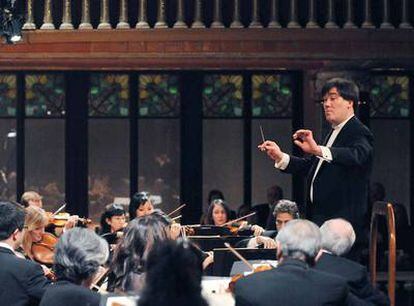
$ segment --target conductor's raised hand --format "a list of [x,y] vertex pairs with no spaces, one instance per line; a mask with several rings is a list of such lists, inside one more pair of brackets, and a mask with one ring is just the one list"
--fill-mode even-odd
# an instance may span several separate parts
[[320,148],[313,138],[313,134],[311,130],[308,130],[303,129],[296,131],[293,135],[293,140],[295,144],[296,145],[302,149],[305,153],[321,156],[322,152]]
[[269,157],[279,163],[283,156],[283,153],[280,148],[276,143],[277,142],[270,141],[266,141],[261,144],[258,147],[261,151],[266,152]]

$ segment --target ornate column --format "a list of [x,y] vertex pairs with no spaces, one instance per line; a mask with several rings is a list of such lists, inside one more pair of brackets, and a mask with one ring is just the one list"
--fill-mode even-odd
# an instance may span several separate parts
[[158,12],[157,17],[157,21],[155,25],[155,28],[167,28],[168,26],[166,22],[165,21],[165,0],[158,0],[157,11]]
[[222,0],[215,0],[214,5],[214,10],[213,21],[211,25],[211,28],[224,28],[224,26],[222,22],[221,2],[221,1]]
[[64,1],[63,6],[63,15],[62,22],[59,28],[59,29],[64,30],[70,30],[74,29],[74,27],[72,23],[71,6],[71,1],[69,0],[62,0]]
[[138,21],[136,25],[136,28],[140,28],[141,29],[145,28],[149,28],[149,25],[147,21],[147,0],[139,0],[139,14]]
[[86,30],[91,29],[93,28],[90,22],[90,0],[82,0],[82,5],[81,24],[79,25],[79,29],[82,30]]
[[45,0],[44,5],[44,14],[43,23],[40,29],[45,30],[54,30],[55,28],[52,17],[52,0]]
[[195,0],[194,15],[194,20],[191,26],[191,28],[205,28],[205,25],[202,20],[202,0]]
[[100,22],[98,26],[98,29],[110,29],[112,28],[110,23],[109,22],[109,0],[101,0],[101,8],[100,12],[101,12],[100,18]]
[[26,5],[27,12],[26,21],[23,26],[22,29],[25,30],[32,30],[36,29],[36,26],[34,22],[34,18],[33,1],[35,0],[27,0],[27,7]]
[[129,29],[130,27],[130,26],[128,22],[128,5],[127,0],[120,0],[120,10],[119,21],[117,24],[116,28],[119,29]]
[[178,0],[177,5],[177,19],[173,26],[175,28],[187,28],[187,24],[185,23],[184,16],[184,0]]

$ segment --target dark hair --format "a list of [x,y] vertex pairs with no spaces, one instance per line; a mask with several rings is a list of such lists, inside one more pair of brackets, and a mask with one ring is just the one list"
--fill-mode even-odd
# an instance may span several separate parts
[[267,189],[267,196],[268,204],[271,205],[276,205],[276,204],[279,200],[283,198],[283,190],[280,186],[276,185],[273,185]]
[[217,189],[213,189],[209,192],[208,197],[208,204],[210,205],[212,201],[218,199],[225,200],[223,193],[219,190]]
[[145,261],[151,248],[161,241],[169,239],[169,230],[170,220],[166,215],[155,211],[148,215],[136,218],[130,221],[127,227],[124,231],[124,236],[120,243],[115,250],[114,256],[111,265],[111,271],[113,275],[113,284],[108,284],[113,288],[117,288],[123,291],[129,291],[131,284],[131,274],[142,274]]
[[150,200],[150,194],[147,192],[136,192],[131,199],[129,206],[129,219],[132,220],[137,216],[136,210],[142,205],[146,203],[146,202]]
[[13,233],[17,229],[22,230],[24,226],[25,217],[25,213],[23,209],[19,206],[8,201],[0,202],[0,241],[8,239]]
[[120,216],[125,215],[125,211],[122,205],[116,204],[114,203],[107,206],[105,211],[102,215],[100,220],[101,230],[101,235],[107,233],[111,232],[111,226],[107,223],[106,219],[110,219],[114,216]]
[[230,210],[224,200],[220,199],[217,199],[212,201],[207,212],[206,220],[206,224],[209,225],[214,225],[213,214],[214,205],[215,206],[219,206],[223,208],[224,209],[228,220],[230,217]]
[[346,79],[340,78],[334,78],[329,80],[328,80],[323,87],[321,91],[321,96],[324,97],[332,88],[336,88],[340,96],[341,96],[346,100],[353,101],[353,107],[356,112],[358,104],[359,98],[359,90],[356,84],[352,81]]
[[208,305],[201,293],[202,264],[193,246],[187,240],[182,241],[165,241],[155,246],[150,252],[146,266],[146,284],[139,301],[138,306],[144,306],[155,305],[160,306],[169,305],[192,306],[206,306]]

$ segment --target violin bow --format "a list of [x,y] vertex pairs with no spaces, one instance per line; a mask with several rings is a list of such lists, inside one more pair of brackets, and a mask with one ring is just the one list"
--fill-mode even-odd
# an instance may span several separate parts
[[233,223],[236,222],[240,221],[256,214],[256,212],[252,212],[252,213],[246,215],[242,217],[238,218],[234,220],[229,221],[221,225],[221,227],[223,227]]
[[63,210],[66,206],[68,204],[65,203],[57,209],[52,215],[53,216],[57,215],[57,214]]
[[180,205],[178,208],[177,208],[171,212],[166,215],[170,217],[173,215],[173,214],[179,211],[187,205],[185,204]]
[[182,216],[183,215],[179,215],[173,218],[170,219],[173,221],[175,221],[181,218]]
[[229,243],[225,242],[224,245],[238,258],[244,263],[253,271],[254,271],[254,267],[238,252],[232,247]]

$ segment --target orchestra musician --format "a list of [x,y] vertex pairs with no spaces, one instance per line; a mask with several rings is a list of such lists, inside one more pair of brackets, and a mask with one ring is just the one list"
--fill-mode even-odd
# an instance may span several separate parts
[[100,222],[101,228],[100,233],[101,237],[107,241],[109,245],[113,245],[117,243],[120,237],[122,237],[122,231],[126,226],[126,213],[123,206],[114,203],[107,206],[105,212],[102,214]]
[[136,192],[131,199],[129,206],[129,220],[133,220],[134,218],[139,217],[150,214],[154,211],[154,207],[152,202],[150,198],[150,194],[147,192]]
[[10,202],[0,202],[0,271],[1,305],[28,306],[36,306],[39,302],[50,283],[45,276],[40,266],[29,260],[24,259],[17,256],[15,251],[21,244],[23,236],[22,233],[24,225],[24,209],[17,205]]
[[94,277],[100,266],[106,262],[109,254],[106,241],[90,230],[82,228],[75,228],[65,232],[60,238],[56,246],[54,261],[54,267],[58,281],[47,289],[41,301],[40,306],[53,306],[57,305],[64,306],[80,305],[99,306],[100,302],[100,294],[94,292],[89,289],[92,283]]
[[[213,200],[209,207],[205,220],[207,225],[223,226],[224,224],[229,222],[230,210],[224,200],[220,199],[215,199],[217,200]],[[236,225],[240,231],[241,230],[246,229],[252,232],[254,236],[258,236],[264,232],[263,228],[257,225],[253,225],[249,226],[246,221],[242,221]]]

